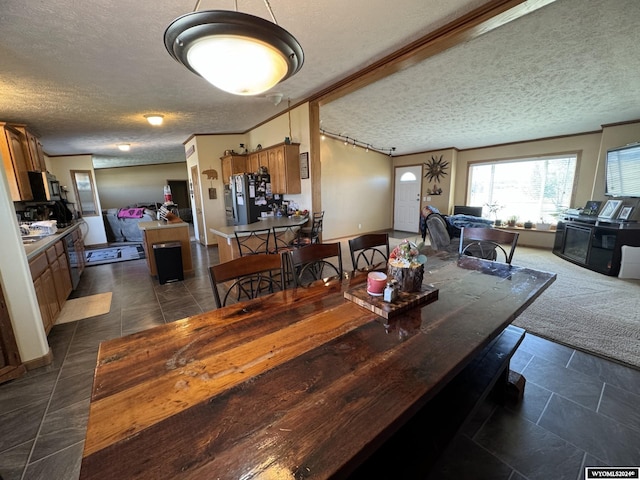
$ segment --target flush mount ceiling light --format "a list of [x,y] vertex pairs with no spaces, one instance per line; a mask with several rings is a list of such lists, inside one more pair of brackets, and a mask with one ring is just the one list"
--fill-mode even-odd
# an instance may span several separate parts
[[130,144],[118,144],[117,146],[119,150],[124,151],[129,151],[130,149]]
[[163,115],[157,114],[148,114],[143,116],[147,119],[148,123],[154,126],[158,126],[162,124],[163,122]]
[[208,81],[221,90],[238,95],[259,95],[298,72],[302,66],[304,59],[302,48],[296,39],[288,32],[276,24],[273,13],[267,0],[264,1],[274,22],[251,15],[235,11],[213,10],[189,13],[177,18],[166,29],[164,37],[165,46],[171,56],[190,70]]

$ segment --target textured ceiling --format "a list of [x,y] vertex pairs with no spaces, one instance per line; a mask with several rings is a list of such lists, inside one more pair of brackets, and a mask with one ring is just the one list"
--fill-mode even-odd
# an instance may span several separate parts
[[640,18],[640,0],[560,0],[479,38],[448,50],[412,68],[393,75],[328,105],[321,112],[323,125],[329,130],[360,139],[384,147],[396,147],[396,154],[452,147],[461,149],[598,130],[604,124],[640,119],[640,30],[637,23]]
[[[320,108],[323,128],[372,144],[396,148],[396,154],[450,147],[465,148],[598,129],[601,124],[640,118],[640,54],[640,31],[635,24],[640,15],[639,0],[560,0],[470,42],[457,47]],[[0,120],[27,124],[38,134],[48,155],[93,154],[96,168],[184,161],[183,142],[194,133],[240,133],[285,110],[286,100],[276,107],[264,97],[236,97],[219,91],[175,62],[164,49],[163,32],[172,19],[193,10],[195,0],[129,1],[67,0],[45,1],[3,0],[0,19]],[[277,21],[300,41],[305,52],[305,65],[297,75],[273,89],[295,103],[362,69],[395,50],[487,2],[483,0],[367,0],[304,2],[289,0],[270,0]],[[262,0],[239,0],[238,10],[270,19]],[[233,0],[202,0],[200,9],[235,9]],[[150,127],[142,116],[147,113],[165,114],[165,126]],[[131,143],[133,149],[126,154],[116,149],[117,143]]]

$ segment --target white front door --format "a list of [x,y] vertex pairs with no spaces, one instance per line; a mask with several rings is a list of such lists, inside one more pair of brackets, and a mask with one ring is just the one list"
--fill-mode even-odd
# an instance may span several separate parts
[[399,167],[395,168],[395,188],[394,211],[394,230],[416,233],[419,232],[420,198],[421,194],[422,174],[422,165],[417,166]]

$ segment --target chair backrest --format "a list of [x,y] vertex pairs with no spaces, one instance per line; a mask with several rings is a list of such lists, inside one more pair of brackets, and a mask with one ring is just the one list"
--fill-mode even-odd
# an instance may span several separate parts
[[467,206],[454,206],[454,210],[453,214],[455,215],[460,214],[478,217],[482,217],[483,207]]
[[[285,289],[283,262],[281,255],[263,254],[254,255],[241,257],[209,267],[209,272],[215,301],[218,308],[225,306],[231,298],[236,302],[255,298],[261,295]],[[221,289],[224,293],[221,297]]]
[[250,255],[254,255],[264,253],[269,253],[271,237],[271,229],[268,228],[249,231],[251,232],[235,232],[235,237],[239,252],[241,256]]
[[311,232],[310,236],[313,243],[318,243],[321,232],[322,232],[323,224],[324,211],[319,212],[314,212],[312,216],[312,221]]
[[298,236],[299,227],[295,226],[284,226],[280,227],[273,227],[270,245],[270,253],[279,253],[283,251],[288,251],[296,247],[296,240]]
[[387,262],[390,254],[389,241],[389,237],[387,233],[379,234],[366,234],[349,240],[349,246],[352,264],[354,270],[362,269],[368,269],[380,263]]
[[449,234],[446,221],[442,215],[436,213],[432,213],[427,217],[426,224],[431,246],[435,250],[448,250],[451,243],[451,238]]
[[[466,227],[461,230],[459,250],[460,255],[469,255],[491,260],[497,260],[499,250],[504,254],[505,259],[505,263],[510,264],[516,247],[519,235],[517,232],[508,231],[492,228],[476,228]],[[509,251],[508,253],[502,245],[509,245]]]
[[[294,273],[294,284],[297,286],[307,286],[316,281],[333,277],[342,278],[343,272],[342,259],[340,243],[314,243],[307,246],[290,251],[291,266]],[[333,263],[327,259],[337,258]]]

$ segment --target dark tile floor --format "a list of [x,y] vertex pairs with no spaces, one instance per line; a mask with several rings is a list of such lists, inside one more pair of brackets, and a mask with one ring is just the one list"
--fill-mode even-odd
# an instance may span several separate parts
[[[447,451],[430,479],[583,479],[584,465],[640,465],[640,372],[528,334],[512,361],[512,369],[525,374],[527,381],[524,400],[520,404],[503,406],[487,402]],[[5,480],[31,479],[68,480],[78,479],[86,426],[93,371],[99,342],[215,308],[206,267],[217,262],[217,249],[192,243],[194,272],[182,282],[161,285],[148,274],[145,259],[86,268],[74,297],[112,291],[113,295],[111,313],[82,321],[55,326],[48,337],[55,357],[51,365],[29,372],[25,377],[0,385],[0,476]]]

